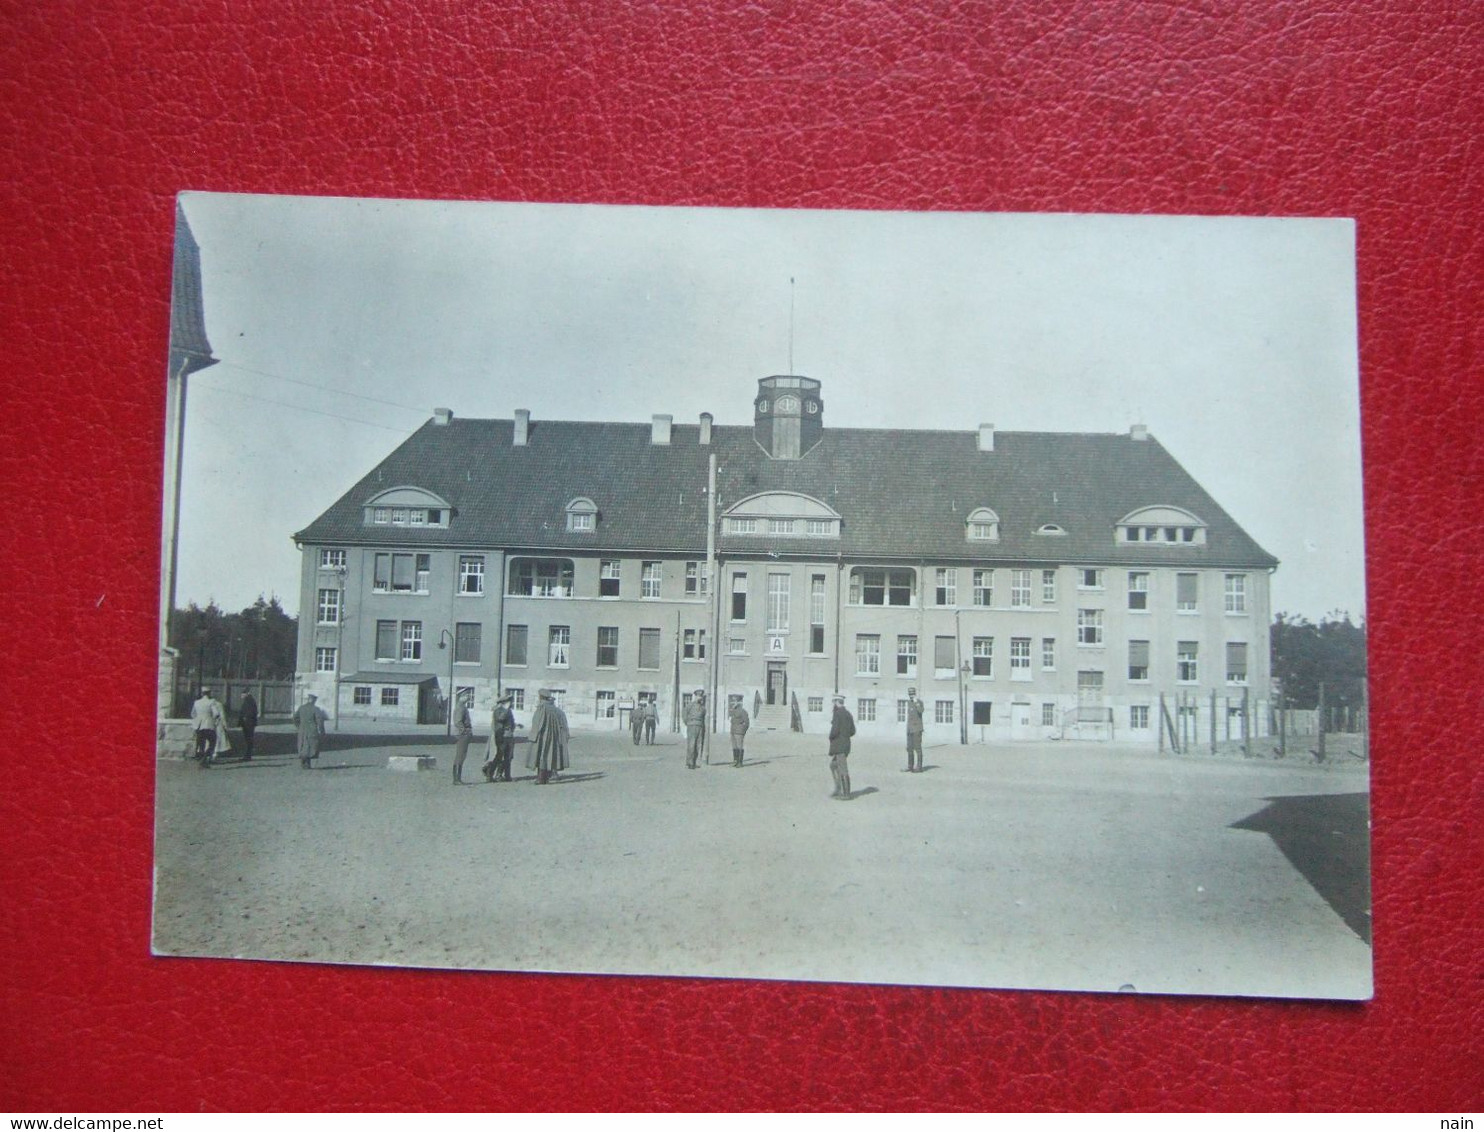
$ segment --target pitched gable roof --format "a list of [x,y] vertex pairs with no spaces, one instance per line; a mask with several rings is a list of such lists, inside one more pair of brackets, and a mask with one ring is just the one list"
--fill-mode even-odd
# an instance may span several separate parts
[[[714,426],[711,446],[700,445],[698,426],[675,425],[668,445],[653,445],[648,424],[532,421],[526,446],[512,444],[512,420],[458,419],[426,424],[294,539],[301,543],[705,553],[707,458],[718,458],[718,501],[721,510],[763,491],[791,491],[815,497],[842,515],[840,538],[720,534],[722,553],[880,559],[1111,564],[1186,564],[1263,569],[1278,563],[1242,530],[1158,442],[1114,434],[996,433],[994,451],[979,451],[976,432],[827,428],[814,448],[796,460],[771,460],[746,426]],[[399,484],[415,484],[448,500],[454,512],[447,528],[365,526],[362,507],[378,492]],[[1153,504],[1185,508],[1208,524],[1205,545],[1154,546],[1115,542],[1115,523],[1134,510]],[[964,526],[970,511],[988,506],[1000,516],[999,541],[969,542]],[[564,508],[578,495],[593,499],[600,510],[595,531],[567,531]],[[1048,522],[1066,530],[1065,538],[1034,533]]]

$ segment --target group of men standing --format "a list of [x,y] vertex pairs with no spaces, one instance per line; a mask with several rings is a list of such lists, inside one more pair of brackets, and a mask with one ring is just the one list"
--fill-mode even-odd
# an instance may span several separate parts
[[[565,713],[556,703],[550,689],[541,689],[531,723],[526,767],[536,771],[536,783],[543,786],[570,766],[570,731]],[[499,697],[492,712],[490,733],[481,770],[487,782],[510,782],[516,730],[523,726],[516,722],[513,709],[514,695],[507,692]],[[453,769],[453,783],[463,785],[462,771],[473,736],[472,689],[465,689],[456,698],[454,721],[457,736]]]
[[[218,757],[233,750],[228,733],[226,712],[209,686],[200,690],[200,697],[193,703],[190,716],[194,740],[194,758],[202,768],[212,766]],[[243,736],[243,761],[251,761],[254,753],[254,739],[259,710],[255,699],[250,692],[243,694],[238,707],[238,724]]]
[[653,700],[641,700],[633,709],[630,718],[630,725],[633,743],[636,747],[643,739],[647,745],[653,745],[658,721],[658,710]]

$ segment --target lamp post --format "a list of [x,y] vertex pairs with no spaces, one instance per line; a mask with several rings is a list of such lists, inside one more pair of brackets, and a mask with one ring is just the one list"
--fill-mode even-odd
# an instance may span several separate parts
[[445,710],[446,720],[446,734],[451,737],[454,694],[453,673],[454,669],[455,651],[451,646],[454,642],[454,634],[446,628],[440,631],[439,650],[449,649],[449,679]]
[[966,681],[971,671],[971,663],[966,660],[961,663],[959,670],[960,676],[959,683],[961,745],[967,745],[968,739],[968,726],[966,692]]

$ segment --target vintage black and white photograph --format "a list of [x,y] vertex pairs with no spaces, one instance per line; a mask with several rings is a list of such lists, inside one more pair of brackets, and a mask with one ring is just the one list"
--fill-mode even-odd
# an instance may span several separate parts
[[153,950],[160,955],[466,969],[1356,1000],[1371,997],[1365,594],[1353,223],[1343,219],[801,211],[374,200],[183,193],[176,205],[162,547]]

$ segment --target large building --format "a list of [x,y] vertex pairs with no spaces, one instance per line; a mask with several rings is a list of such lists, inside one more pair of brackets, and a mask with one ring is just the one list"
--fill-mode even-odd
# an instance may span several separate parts
[[519,409],[511,420],[459,419],[443,409],[294,539],[303,550],[299,679],[342,719],[439,720],[450,689],[472,688],[481,711],[506,689],[528,710],[539,687],[555,689],[574,727],[622,727],[635,702],[655,700],[662,720],[673,723],[696,688],[708,688],[714,708],[739,699],[767,725],[824,731],[833,693],[844,694],[863,734],[900,734],[909,687],[925,701],[928,743],[1091,737],[1155,741],[1161,727],[1193,738],[1263,727],[1269,680],[1270,574],[1277,565],[1141,425],[1124,435],[826,428],[819,381],[778,375],[759,380],[752,426],[680,425],[661,415],[648,424],[542,421]]

